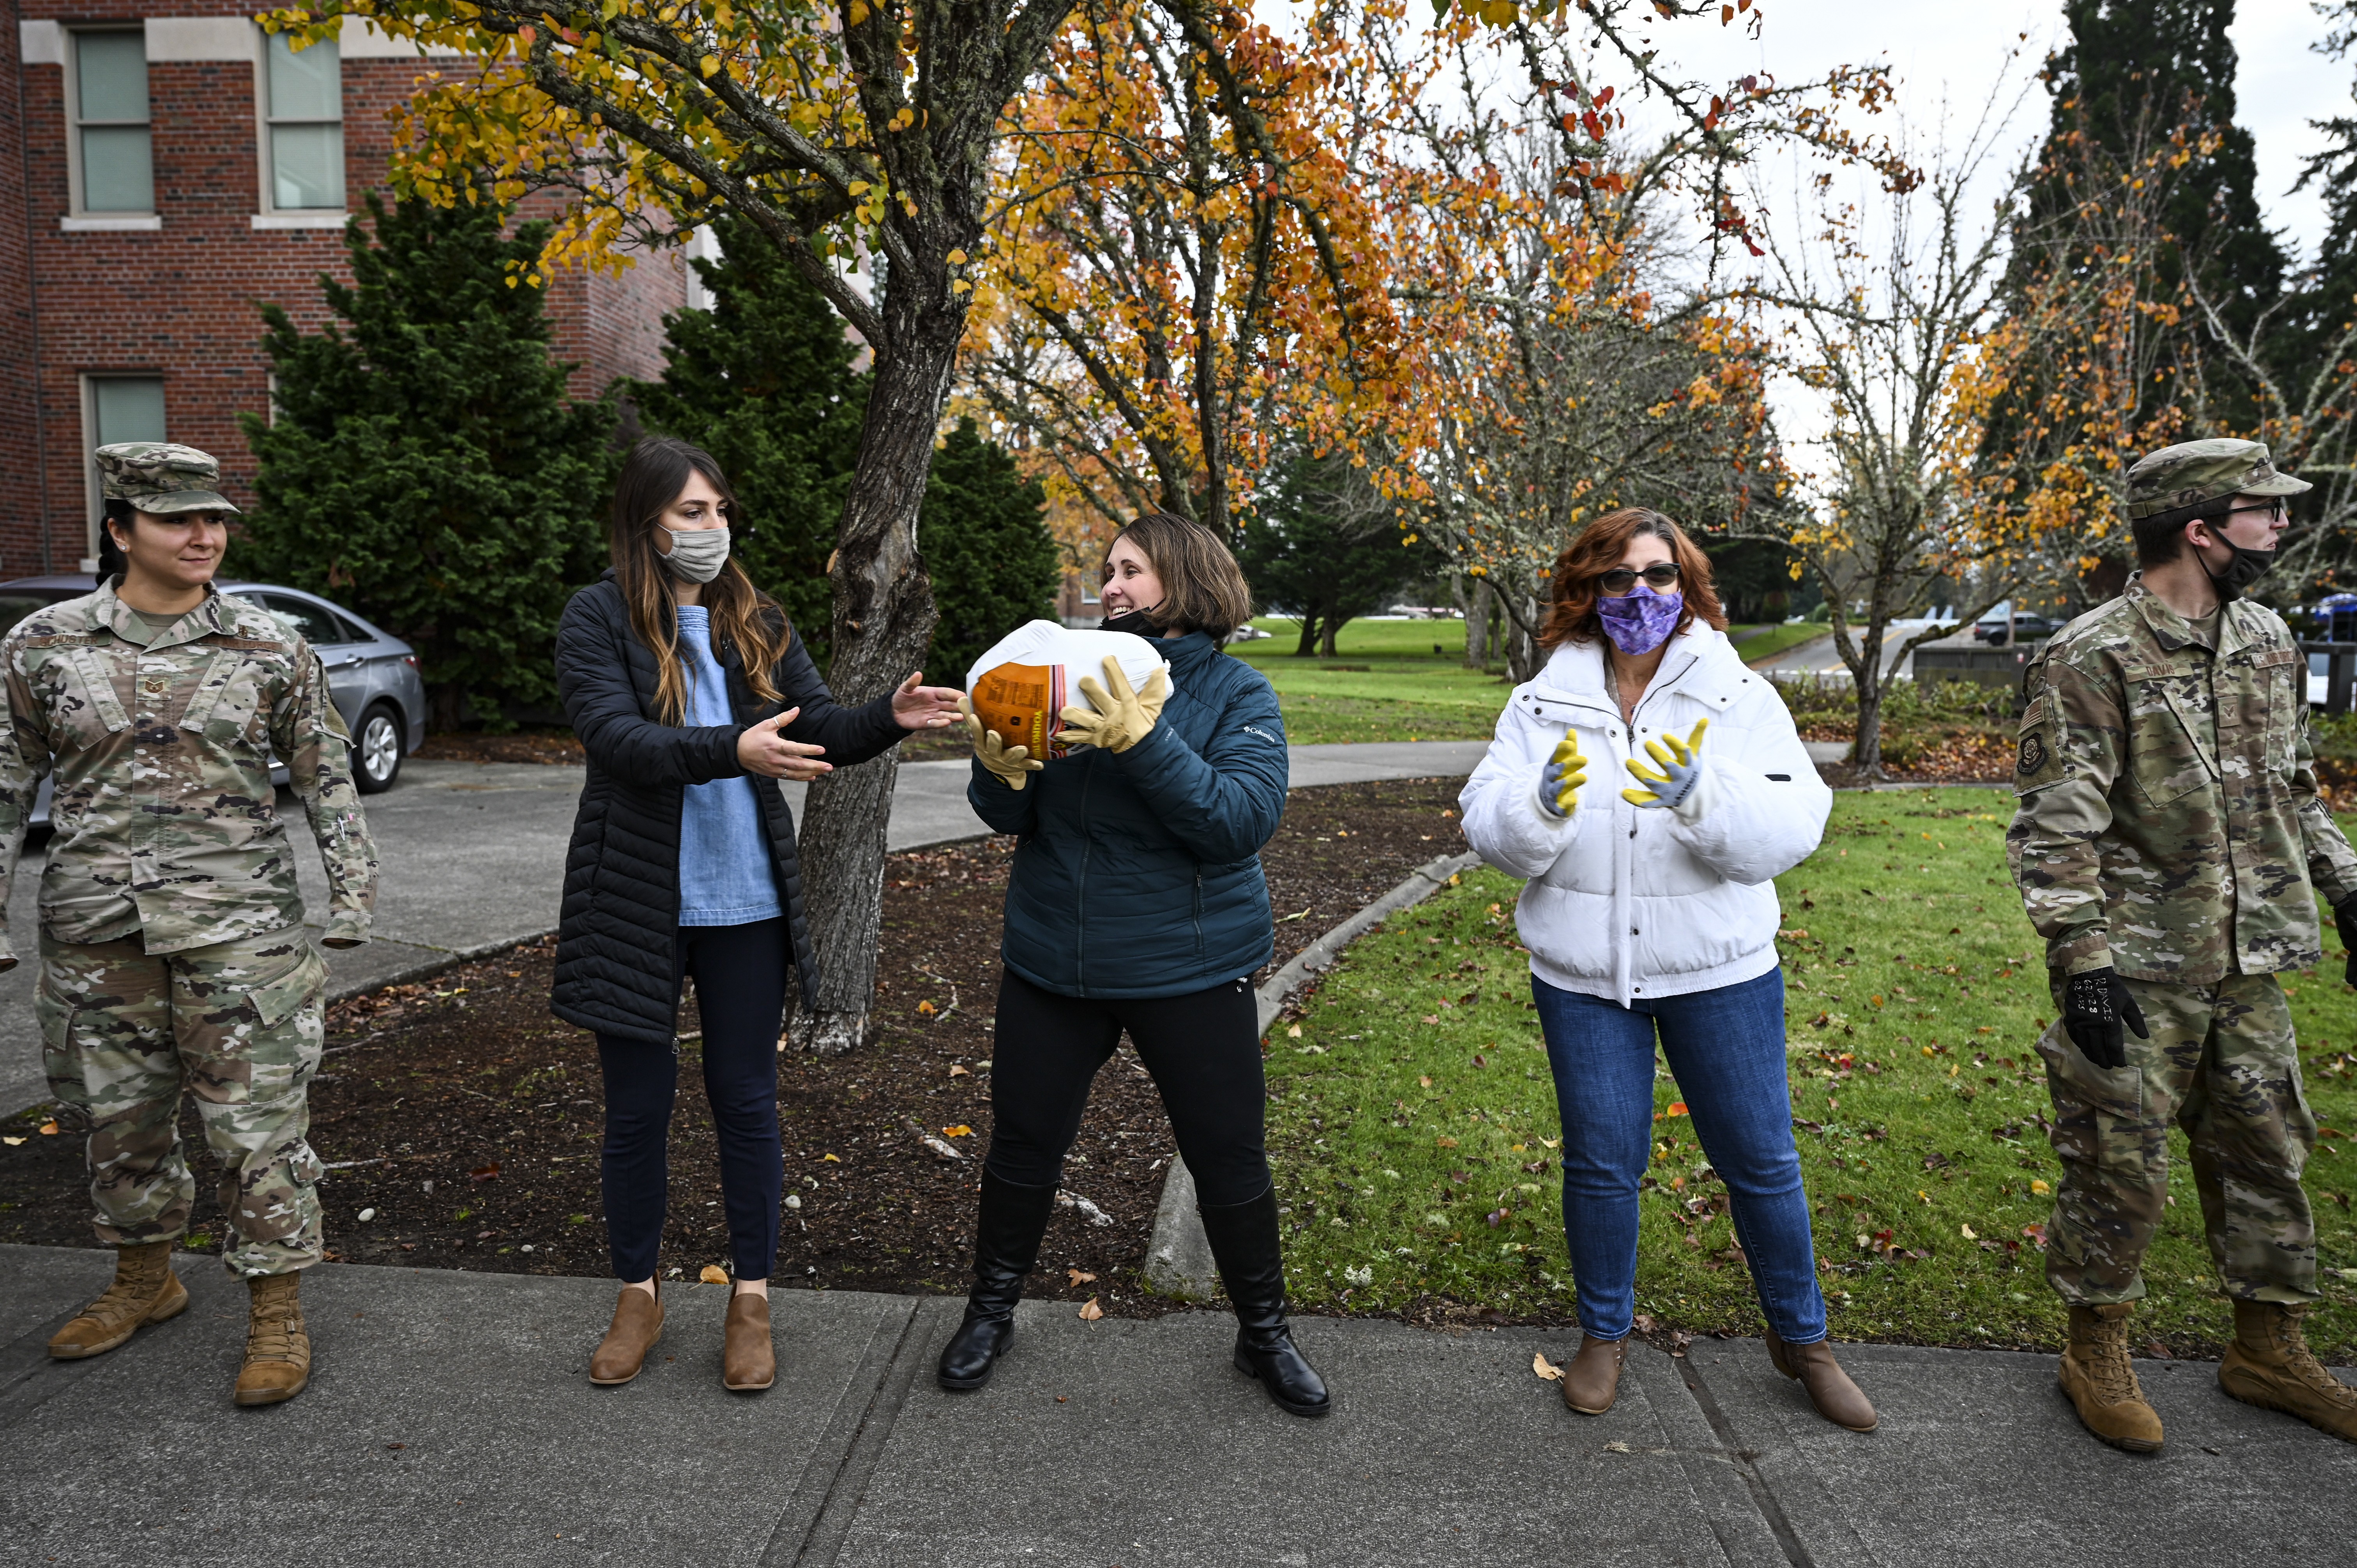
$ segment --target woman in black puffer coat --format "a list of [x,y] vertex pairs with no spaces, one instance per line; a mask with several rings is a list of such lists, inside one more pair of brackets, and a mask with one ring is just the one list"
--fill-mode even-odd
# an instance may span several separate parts
[[765,1288],[778,1241],[781,1176],[774,1058],[790,963],[809,1003],[816,996],[791,817],[775,780],[810,780],[881,754],[906,734],[954,721],[958,692],[906,684],[857,710],[837,705],[780,609],[727,556],[732,495],[716,463],[683,441],[649,439],[633,449],[617,490],[610,543],[615,567],[570,601],[558,633],[560,694],[587,755],[587,771],[567,861],[552,1010],[597,1035],[607,1100],[601,1179],[614,1272],[624,1282],[612,1325],[590,1364],[592,1381],[615,1385],[635,1377],[663,1321],[655,1266],[665,1210],[667,1133],[675,1091],[677,1007],[683,978],[697,982],[703,1074],[714,1113],[736,1278],[727,1316],[723,1384],[735,1391],[762,1390],[774,1379]]

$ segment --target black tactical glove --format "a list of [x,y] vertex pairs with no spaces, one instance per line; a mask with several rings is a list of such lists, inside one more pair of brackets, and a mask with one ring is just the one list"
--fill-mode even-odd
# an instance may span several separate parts
[[2126,1065],[2124,1022],[2141,1040],[2150,1037],[2137,1004],[2114,969],[2108,966],[2069,976],[2064,982],[2063,1021],[2072,1042],[2093,1066],[2114,1070]]
[[2348,983],[2357,986],[2357,895],[2352,895],[2334,907],[2334,915],[2337,929],[2348,954],[2343,980]]

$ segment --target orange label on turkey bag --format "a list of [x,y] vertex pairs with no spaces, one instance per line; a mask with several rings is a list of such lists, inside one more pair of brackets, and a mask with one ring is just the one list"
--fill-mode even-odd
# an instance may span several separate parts
[[1063,666],[1007,663],[995,668],[979,678],[971,695],[974,710],[985,727],[998,734],[1008,746],[1022,746],[1034,758],[1063,757],[1069,747],[1050,738],[1060,724],[1060,714],[1066,703]]

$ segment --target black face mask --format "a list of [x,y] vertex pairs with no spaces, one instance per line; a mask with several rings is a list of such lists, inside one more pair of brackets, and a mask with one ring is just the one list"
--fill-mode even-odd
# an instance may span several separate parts
[[2220,537],[2219,541],[2233,553],[2233,558],[2223,572],[2211,572],[2205,559],[2201,564],[2223,601],[2233,601],[2270,570],[2276,557],[2276,552],[2250,550]]
[[1149,638],[1158,638],[1161,634],[1146,610],[1132,609],[1116,616],[1105,618],[1101,624],[1100,629],[1131,634]]

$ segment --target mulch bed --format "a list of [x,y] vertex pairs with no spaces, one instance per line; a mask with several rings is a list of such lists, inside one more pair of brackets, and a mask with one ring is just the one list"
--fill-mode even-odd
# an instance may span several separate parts
[[[331,1251],[342,1261],[585,1276],[607,1273],[597,1175],[602,1098],[593,1041],[546,1012],[554,947],[541,943],[335,1004],[326,1058],[312,1092],[312,1144],[331,1168],[323,1187]],[[1013,840],[998,838],[889,857],[876,1026],[868,1044],[843,1058],[780,1056],[780,1091],[790,1205],[775,1274],[780,1283],[919,1293],[963,1290],[978,1162],[990,1136],[988,1082],[1001,906]],[[1279,964],[1423,864],[1462,850],[1452,779],[1299,789],[1264,858],[1275,899]],[[1089,1207],[1064,1209],[1051,1227],[1034,1291],[1131,1316],[1162,1310],[1136,1283],[1173,1142],[1151,1081],[1126,1046],[1101,1074],[1064,1181]],[[36,1111],[5,1126],[21,1144],[0,1148],[0,1241],[91,1246],[79,1138],[38,1133],[47,1113]],[[712,1133],[694,1041],[684,1040],[672,1146],[672,1186],[662,1267],[688,1281],[728,1258]],[[222,1225],[194,1109],[182,1121],[199,1183],[192,1235],[216,1251]],[[681,1027],[696,1029],[692,1000]]]

